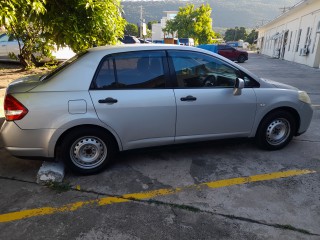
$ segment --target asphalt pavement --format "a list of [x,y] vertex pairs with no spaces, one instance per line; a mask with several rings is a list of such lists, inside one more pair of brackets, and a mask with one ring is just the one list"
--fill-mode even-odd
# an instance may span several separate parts
[[8,155],[0,141],[0,239],[117,239],[121,240],[142,239],[301,239],[320,239],[320,123],[320,70],[297,64],[256,54],[249,54],[249,60],[241,65],[259,76],[295,86],[309,93],[314,106],[314,116],[309,130],[304,134],[296,138],[283,150],[270,152],[258,149],[253,140],[241,139],[218,141],[130,151],[119,154],[115,164],[100,174],[89,176],[79,176],[67,172],[63,183],[42,185],[36,184],[36,175],[42,162],[34,160],[21,160]]

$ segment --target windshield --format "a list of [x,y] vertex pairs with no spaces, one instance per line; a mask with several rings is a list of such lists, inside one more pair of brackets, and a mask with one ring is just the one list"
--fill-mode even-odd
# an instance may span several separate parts
[[41,76],[39,79],[41,81],[48,79],[64,69],[71,64],[75,62],[80,58],[88,52],[86,51],[84,51],[67,60],[61,64],[56,68],[46,74]]

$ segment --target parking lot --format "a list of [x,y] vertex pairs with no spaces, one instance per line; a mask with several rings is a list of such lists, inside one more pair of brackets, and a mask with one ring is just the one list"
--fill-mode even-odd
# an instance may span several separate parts
[[35,160],[21,160],[10,156],[0,143],[0,239],[145,239],[320,239],[320,123],[320,70],[256,54],[249,54],[249,60],[241,64],[259,76],[295,86],[309,93],[314,107],[313,119],[309,130],[304,134],[296,138],[283,150],[269,152],[258,149],[253,140],[241,139],[218,141],[130,151],[119,154],[116,163],[105,171],[97,175],[87,176],[77,176],[67,171],[62,184],[51,184],[44,186],[36,183],[36,175],[43,162]]

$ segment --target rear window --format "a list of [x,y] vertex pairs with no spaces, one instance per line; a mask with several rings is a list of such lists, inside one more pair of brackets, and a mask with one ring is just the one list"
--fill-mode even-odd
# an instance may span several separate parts
[[87,50],[76,55],[68,60],[67,60],[58,66],[58,67],[51,71],[46,74],[45,74],[40,77],[40,81],[43,81],[48,79],[60,72],[68,66],[72,64],[87,53]]

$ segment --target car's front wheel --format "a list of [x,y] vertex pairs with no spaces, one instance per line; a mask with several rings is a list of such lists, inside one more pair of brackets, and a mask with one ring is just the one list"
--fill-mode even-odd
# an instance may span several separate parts
[[246,58],[244,55],[240,55],[237,60],[238,63],[242,63],[245,62]]
[[284,147],[291,141],[296,130],[296,123],[294,118],[292,114],[286,111],[275,111],[267,115],[261,122],[256,135],[256,139],[257,143],[261,148],[269,150],[276,150],[280,149]]
[[97,173],[104,169],[107,165],[111,163],[113,157],[115,152],[115,144],[113,138],[107,133],[96,128],[87,128],[83,129],[78,129],[74,131],[69,132],[66,137],[62,140],[61,145],[59,152],[59,156],[73,172],[81,174],[92,174]]

